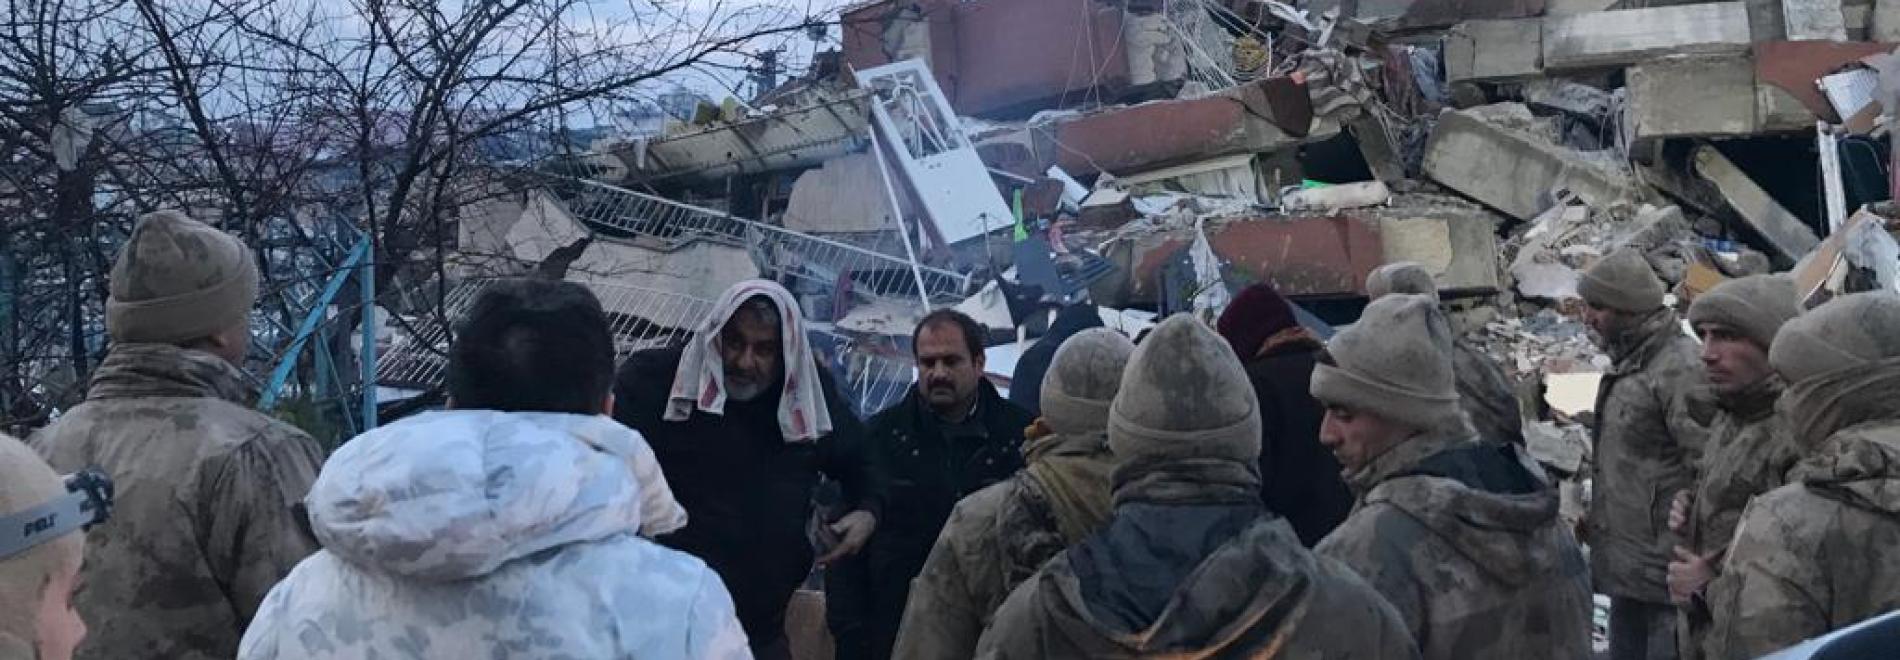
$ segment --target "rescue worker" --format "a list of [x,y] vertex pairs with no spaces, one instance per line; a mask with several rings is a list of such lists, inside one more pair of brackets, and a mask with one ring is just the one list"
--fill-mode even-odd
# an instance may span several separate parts
[[1750,499],[1785,484],[1785,475],[1801,454],[1773,411],[1784,387],[1768,360],[1775,333],[1799,312],[1793,281],[1784,275],[1756,275],[1723,282],[1695,298],[1688,311],[1689,320],[1703,340],[1701,358],[1716,408],[1694,490],[1680,492],[1670,514],[1671,529],[1682,539],[1667,570],[1671,599],[1681,609],[1680,650],[1685,659],[1699,658],[1711,618],[1704,591],[1720,565],[1743,509]]
[[1239,358],[1259,403],[1262,433],[1258,463],[1262,487],[1261,496],[1267,508],[1287,520],[1306,548],[1314,545],[1346,518],[1352,505],[1352,494],[1340,476],[1340,466],[1317,440],[1324,411],[1307,389],[1322,341],[1297,321],[1292,305],[1269,284],[1261,282],[1243,289],[1220,316],[1215,326]]
[[784,618],[793,593],[811,572],[815,554],[806,530],[813,511],[812,495],[822,473],[842,484],[847,514],[827,524],[840,539],[819,561],[829,563],[859,551],[882,519],[884,483],[864,442],[861,425],[812,353],[797,303],[785,288],[768,280],[748,280],[728,288],[684,348],[647,350],[630,356],[617,376],[615,418],[642,434],[651,445],[678,500],[689,514],[685,529],[659,538],[664,545],[696,555],[717,571],[731,593],[755,655],[765,659],[790,657]]
[[[69,660],[87,633],[86,625],[73,606],[85,542],[84,534],[71,527],[61,529],[43,523],[47,512],[44,507],[69,493],[64,481],[38,455],[14,438],[0,434],[0,522],[8,523],[0,529],[0,605],[0,660]],[[31,522],[19,519],[21,515],[33,515]]]
[[1346,566],[1306,550],[1285,520],[1261,505],[1257,457],[1260,437],[1259,403],[1245,385],[1246,376],[1226,342],[1190,315],[1177,315],[1161,323],[1135,350],[1109,412],[1109,443],[1117,465],[1112,473],[1114,512],[1105,528],[1055,557],[1008,596],[979,643],[977,658],[1026,659],[1057,658],[1358,658],[1396,660],[1419,657],[1398,613]]
[[914,329],[913,345],[918,380],[902,400],[870,420],[867,436],[877,449],[892,485],[885,520],[869,544],[859,571],[837,586],[848,593],[831,599],[846,601],[832,621],[842,657],[890,658],[914,577],[918,576],[954,505],[966,496],[1009,478],[1023,467],[1022,446],[1026,428],[1035,420],[1028,412],[1004,399],[984,375],[984,327],[968,316],[950,309],[940,309],[925,316]]
[[265,600],[237,655],[245,660],[400,658],[447,660],[499,657],[746,659],[752,657],[730,598],[717,575],[700,560],[638,536],[676,529],[685,519],[647,445],[637,433],[605,416],[612,407],[614,338],[598,299],[579,284],[543,279],[504,279],[485,286],[458,327],[449,357],[447,411],[425,413],[367,432],[343,446],[324,467],[307,500],[311,521],[325,548],[298,566]]
[[1714,620],[1706,648],[1711,659],[1719,660],[1753,658],[1900,608],[1900,330],[1900,297],[1886,291],[1844,295],[1793,319],[1779,330],[1770,349],[1770,363],[1788,385],[1775,408],[1796,444],[1806,454],[1788,474],[1788,483],[1755,499],[1744,512],[1720,573],[1709,589]]
[[1022,451],[1028,466],[1009,479],[964,498],[955,506],[909,595],[893,657],[909,660],[967,660],[973,656],[981,633],[1009,591],[1040,568],[1050,558],[1096,531],[1109,518],[1111,456],[1106,442],[1107,410],[1115,395],[1134,344],[1116,331],[1094,328],[1076,334],[1057,349],[1049,371],[1040,384],[1042,416],[1032,425]]
[[1452,332],[1433,296],[1396,294],[1376,299],[1350,329],[1335,335],[1314,374],[1311,390],[1328,410],[1320,438],[1338,457],[1359,500],[1351,516],[1319,544],[1315,552],[1350,566],[1397,608],[1425,659],[1512,658],[1587,660],[1592,657],[1590,633],[1593,604],[1586,564],[1577,543],[1558,518],[1559,495],[1527,467],[1515,446],[1481,441],[1460,407],[1452,358]]
[[1665,660],[1677,657],[1676,612],[1670,601],[1665,576],[1674,545],[1667,534],[1668,513],[1675,493],[1691,486],[1704,432],[1693,414],[1690,396],[1704,383],[1694,340],[1684,334],[1677,313],[1665,306],[1663,285],[1641,253],[1623,248],[1602,259],[1584,273],[1577,288],[1584,302],[1583,317],[1595,341],[1614,361],[1599,385],[1593,434],[1593,496],[1585,522],[1586,543],[1591,547],[1590,564],[1596,592],[1610,596],[1610,660]]
[[[1481,438],[1493,442],[1523,445],[1523,417],[1514,387],[1497,360],[1460,336],[1454,339],[1452,357],[1457,389],[1462,407]],[[1439,299],[1438,286],[1430,273],[1421,264],[1401,261],[1380,266],[1369,275],[1366,286],[1369,298],[1374,300],[1394,293],[1430,296],[1435,301]]]
[[1092,304],[1084,302],[1061,307],[1046,331],[1035,343],[1022,353],[1012,373],[1009,400],[1036,416],[1041,412],[1039,399],[1042,381],[1051,365],[1057,349],[1071,337],[1087,329],[1102,327],[1102,322],[1096,307]]
[[311,437],[250,407],[256,393],[240,368],[249,346],[249,313],[258,293],[259,275],[251,250],[236,238],[177,212],[161,211],[139,219],[109,274],[105,324],[112,346],[92,377],[85,401],[31,438],[31,445],[63,474],[95,466],[112,477],[123,499],[112,523],[87,535],[88,553],[76,605],[93,630],[76,657],[87,660],[231,658],[265,594],[298,562],[317,549],[299,505],[321,464],[321,449]]

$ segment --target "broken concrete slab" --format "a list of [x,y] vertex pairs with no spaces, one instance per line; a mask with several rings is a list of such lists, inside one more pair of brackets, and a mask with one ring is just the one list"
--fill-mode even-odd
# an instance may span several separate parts
[[1736,56],[1676,56],[1646,61],[1627,69],[1628,111],[1634,138],[1639,139],[1704,136],[1748,135],[1758,132],[1760,123],[1757,115],[1754,66],[1747,58]]
[[1791,41],[1847,41],[1846,23],[1842,10],[1842,3],[1838,0],[1781,0],[1786,31],[1786,38]]
[[1746,6],[1738,1],[1609,11],[1546,18],[1542,24],[1543,67],[1548,70],[1625,66],[1658,56],[1673,54],[1730,54],[1744,52],[1750,44],[1750,30]]
[[1542,51],[1542,19],[1519,19],[1515,20],[1483,20],[1460,23],[1446,34],[1444,44],[1444,62],[1448,83],[1506,80],[1538,75],[1541,71]]
[[1812,132],[1820,118],[1798,99],[1780,87],[1758,81],[1755,86],[1756,100],[1755,104],[1759,129],[1765,133]]
[[1497,238],[1498,216],[1474,205],[1446,196],[1413,195],[1395,199],[1394,206],[1347,213],[1377,221],[1381,234],[1384,262],[1408,261],[1419,263],[1432,273],[1441,291],[1453,294],[1493,293],[1500,289]]
[[[566,267],[566,279],[589,284],[613,284],[635,278],[645,289],[712,301],[730,284],[759,276],[759,271],[745,245],[710,237],[680,239],[671,243],[611,237],[594,232],[573,216],[559,200],[544,191],[536,191],[530,195],[521,218],[505,236],[517,258],[527,263],[541,263],[558,251],[592,238]],[[608,312],[633,314],[639,310],[617,309],[608,303]]]
[[[859,153],[830,160],[820,167],[800,174],[794,183],[781,224],[788,229],[804,232],[876,232],[896,227],[884,187],[883,177],[875,157],[868,153]],[[904,216],[913,212],[907,196],[899,196]]]
[[1617,4],[1617,0],[1547,0],[1545,16],[1567,16],[1609,10]]
[[1876,42],[1889,42],[1900,41],[1900,0],[1875,0],[1869,22],[1869,38]]
[[1754,42],[1782,41],[1787,39],[1782,0],[1744,0],[1749,14],[1751,38]]
[[1312,16],[1319,16],[1336,7],[1342,9],[1340,17],[1354,19],[1378,31],[1386,32],[1448,27],[1462,21],[1473,19],[1505,19],[1535,17],[1545,14],[1547,0],[1497,0],[1481,2],[1466,0],[1316,0],[1306,8]]
[[1814,231],[1776,201],[1751,178],[1725,156],[1711,146],[1704,146],[1695,153],[1694,161],[1697,172],[1716,186],[1741,218],[1762,237],[1779,257],[1791,263],[1814,249],[1820,242]]
[[1209,226],[1208,237],[1214,252],[1244,280],[1270,282],[1284,294],[1294,296],[1330,296],[1355,295],[1363,290],[1365,277],[1382,263],[1383,241],[1373,223],[1357,218],[1341,216],[1294,216],[1253,219],[1225,222],[1217,229]]
[[1547,142],[1527,133],[1487,123],[1472,113],[1476,110],[1445,113],[1425,148],[1424,171],[1430,178],[1484,204],[1523,221],[1539,215],[1549,204],[1545,197],[1554,189],[1569,189],[1598,205],[1637,197],[1637,190],[1627,176],[1606,168],[1572,150]]
[[977,146],[986,155],[1000,154],[999,144],[1024,145],[1037,162],[1036,172],[1054,165],[1079,178],[1104,172],[1117,173],[1139,172],[1239,154],[1271,152],[1338,134],[1339,125],[1317,120],[1307,136],[1294,136],[1274,123],[1272,109],[1255,102],[1258,88],[1275,83],[1258,81],[1196,99],[1157,101],[1059,117],[1046,122],[986,136]]

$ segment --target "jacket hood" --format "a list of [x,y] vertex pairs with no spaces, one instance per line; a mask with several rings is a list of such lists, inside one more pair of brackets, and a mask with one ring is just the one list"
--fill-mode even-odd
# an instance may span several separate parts
[[[1100,603],[1093,602],[1076,574],[1083,570],[1075,548],[1066,553],[1053,581],[1046,579],[1037,586],[1050,591],[1059,628],[1072,638],[1097,638],[1120,652],[1141,657],[1165,656],[1191,658],[1224,657],[1247,647],[1251,641],[1280,634],[1292,634],[1314,596],[1308,576],[1312,570],[1312,557],[1301,551],[1297,537],[1281,518],[1262,518],[1257,507],[1225,507],[1202,510],[1156,507],[1150,510],[1168,521],[1150,520],[1151,529],[1173,531],[1243,528],[1216,545],[1166,595],[1157,615],[1150,621],[1138,622],[1103,611]],[[1206,535],[1136,537],[1121,544],[1173,546],[1227,536],[1219,532]],[[1133,596],[1115,591],[1094,596],[1116,602],[1130,600]],[[1212,526],[1194,524],[1196,516],[1225,518]],[[1141,566],[1125,557],[1110,566],[1124,569]],[[1122,589],[1133,589],[1141,580],[1117,580]]]
[[1438,443],[1441,449],[1414,462],[1373,487],[1364,500],[1367,505],[1388,504],[1416,520],[1486,574],[1506,585],[1523,585],[1560,571],[1563,560],[1562,544],[1549,543],[1548,533],[1557,533],[1559,500],[1555,491],[1542,485],[1512,454],[1517,449],[1470,442],[1434,442],[1419,438],[1406,444],[1424,442],[1424,448]]
[[1900,516],[1900,418],[1861,424],[1844,429],[1828,439],[1816,454],[1798,464],[1790,473],[1791,480],[1803,483],[1813,492],[1861,508]]
[[644,488],[662,498],[646,498],[647,514],[683,518],[657,469],[648,469],[652,454],[638,434],[605,417],[552,413],[514,413],[474,410],[426,413],[374,430],[347,443],[327,462],[306,499],[313,531],[327,550],[364,569],[428,580],[455,580],[487,575],[511,560],[562,546],[640,531],[643,514],[643,475],[652,482]]

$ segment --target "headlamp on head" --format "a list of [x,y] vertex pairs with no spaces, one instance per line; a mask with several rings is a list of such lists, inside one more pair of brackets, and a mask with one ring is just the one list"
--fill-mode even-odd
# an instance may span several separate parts
[[11,557],[72,532],[90,528],[107,520],[113,504],[114,488],[111,479],[98,469],[87,469],[64,477],[67,493],[29,509],[0,517],[0,559]]

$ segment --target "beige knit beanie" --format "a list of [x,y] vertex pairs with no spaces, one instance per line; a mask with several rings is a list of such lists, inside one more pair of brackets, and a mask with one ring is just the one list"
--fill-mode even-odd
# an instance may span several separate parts
[[1407,261],[1401,261],[1383,265],[1375,269],[1368,277],[1366,288],[1368,297],[1375,300],[1394,293],[1401,294],[1428,295],[1436,300],[1439,296],[1438,287],[1431,274],[1419,263]]
[[1664,303],[1664,286],[1646,259],[1639,252],[1625,247],[1616,251],[1597,262],[1582,275],[1577,288],[1580,296],[1589,303],[1601,307],[1632,313],[1646,313],[1661,308]]
[[259,274],[251,251],[235,237],[174,211],[159,211],[138,219],[110,274],[106,324],[109,335],[116,342],[176,344],[209,336],[244,321],[258,295]]
[[1776,334],[1782,326],[1799,313],[1796,291],[1792,279],[1784,275],[1753,275],[1723,282],[1696,297],[1689,308],[1688,316],[1692,326],[1713,323],[1733,328],[1765,350],[1772,345]]
[[1786,323],[1777,334],[1770,349],[1770,363],[1791,385],[1808,378],[1889,358],[1900,357],[1900,296],[1886,292],[1864,292],[1839,297],[1801,315]]
[[1427,431],[1446,430],[1464,423],[1456,387],[1451,355],[1453,339],[1449,324],[1433,298],[1420,295],[1393,294],[1372,301],[1356,324],[1334,336],[1326,349],[1334,364],[1318,364],[1310,381],[1310,394],[1324,402],[1374,414]]
[[1184,459],[1226,459],[1254,466],[1259,456],[1261,427],[1257,397],[1238,358],[1225,340],[1190,314],[1177,314],[1157,326],[1135,349],[1122,376],[1122,385],[1111,406],[1108,444],[1119,462],[1159,462]]
[[[20,554],[0,559],[0,624],[0,651],[32,647],[35,642],[39,604],[47,582],[60,569],[78,561],[83,548],[83,534],[73,533],[36,546]],[[68,492],[61,477],[29,448],[11,437],[0,435],[0,516],[15,514],[43,504]]]
[[1119,390],[1123,372],[1134,350],[1133,342],[1118,332],[1104,328],[1092,328],[1076,334],[1062,343],[1054,355],[1048,372],[1040,386],[1042,416],[1050,428],[1061,434],[1099,433],[1107,428],[1109,408]]

